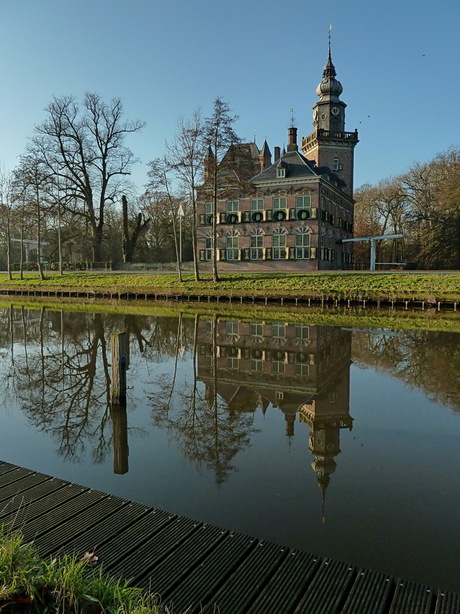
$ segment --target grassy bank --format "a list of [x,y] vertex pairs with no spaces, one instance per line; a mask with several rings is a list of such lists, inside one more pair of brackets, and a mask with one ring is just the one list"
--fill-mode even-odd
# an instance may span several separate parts
[[153,292],[172,294],[228,295],[261,296],[331,297],[340,299],[393,300],[424,300],[430,302],[460,300],[460,272],[444,273],[398,272],[394,273],[342,272],[299,274],[288,273],[284,274],[224,274],[219,282],[215,283],[207,276],[197,283],[190,274],[185,274],[183,283],[179,283],[175,274],[132,273],[134,274],[95,272],[69,272],[61,276],[54,273],[46,273],[46,279],[42,281],[36,273],[26,273],[23,280],[19,280],[18,273],[11,282],[6,274],[0,274],[0,290],[11,288],[19,289],[52,290],[60,289],[93,291],[102,290],[113,292]]
[[116,580],[104,573],[93,553],[87,553],[81,558],[67,555],[47,560],[41,558],[33,545],[24,541],[20,533],[9,531],[4,525],[0,525],[0,611],[17,611],[41,614],[103,614],[167,614],[165,610],[158,607],[153,596],[142,590],[131,587],[125,580]]

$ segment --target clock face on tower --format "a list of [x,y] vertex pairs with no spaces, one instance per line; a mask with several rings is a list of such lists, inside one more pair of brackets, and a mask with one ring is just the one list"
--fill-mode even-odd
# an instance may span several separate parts
[[333,116],[338,116],[340,114],[340,110],[339,107],[335,106],[334,105],[331,109],[331,112]]

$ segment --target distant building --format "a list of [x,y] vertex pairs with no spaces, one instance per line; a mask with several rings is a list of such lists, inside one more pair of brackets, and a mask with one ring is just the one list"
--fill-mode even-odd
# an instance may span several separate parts
[[[231,147],[219,165],[219,199],[216,212],[217,236],[217,256],[220,270],[277,271],[306,271],[350,268],[352,261],[352,243],[341,244],[340,239],[353,237],[353,176],[354,148],[358,141],[358,132],[345,132],[345,103],[339,99],[343,89],[338,80],[329,49],[328,59],[323,72],[323,78],[316,90],[319,99],[313,107],[313,132],[301,141],[300,150],[297,141],[297,128],[293,126],[288,129],[287,152],[275,146],[273,159],[267,142],[259,149],[255,143],[245,143]],[[205,163],[205,180],[199,192],[197,229],[200,264],[205,267],[212,262],[213,240],[212,225],[214,212],[209,181],[206,170],[214,154],[209,149]]]

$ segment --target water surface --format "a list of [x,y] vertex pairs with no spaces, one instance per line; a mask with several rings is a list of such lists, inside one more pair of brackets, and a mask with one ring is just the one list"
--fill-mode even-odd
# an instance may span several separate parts
[[[0,368],[2,391],[0,445],[2,460],[254,536],[439,587],[460,592],[460,543],[460,465],[457,458],[460,447],[460,340],[457,334],[416,331],[363,331],[273,320],[252,320],[236,317],[168,317],[112,315],[12,308],[1,311]],[[112,403],[111,381],[117,372],[112,360],[111,342],[119,332],[125,332],[126,408]]]

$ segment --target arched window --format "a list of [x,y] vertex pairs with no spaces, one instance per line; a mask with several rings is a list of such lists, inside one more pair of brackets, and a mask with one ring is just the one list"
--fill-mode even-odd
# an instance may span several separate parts
[[263,260],[263,239],[264,231],[259,228],[251,231],[250,236],[250,260]]
[[226,234],[226,260],[238,260],[239,252],[239,240],[240,232],[234,229],[230,229]]
[[212,249],[213,243],[212,234],[213,233],[209,232],[205,235],[205,248],[204,252],[206,261],[211,261],[212,259]]
[[295,249],[295,259],[310,259],[310,238],[309,229],[305,227],[300,228],[296,229],[295,234],[296,234]]
[[272,256],[274,260],[282,259],[286,259],[286,243],[287,229],[279,227],[275,228],[272,234]]

